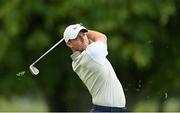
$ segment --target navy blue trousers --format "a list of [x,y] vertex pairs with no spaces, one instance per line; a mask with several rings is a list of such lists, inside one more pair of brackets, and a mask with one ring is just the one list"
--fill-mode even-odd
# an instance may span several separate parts
[[105,106],[93,105],[92,110],[91,108],[91,112],[127,112],[127,108],[125,107],[122,108],[118,107],[109,107]]

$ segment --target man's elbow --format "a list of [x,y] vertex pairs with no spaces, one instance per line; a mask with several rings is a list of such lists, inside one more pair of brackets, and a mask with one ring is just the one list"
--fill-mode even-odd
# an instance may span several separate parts
[[104,34],[102,34],[102,38],[103,42],[107,43],[107,36]]
[[107,42],[107,37],[104,33],[103,36],[103,37]]
[[97,37],[96,41],[101,41],[106,44],[107,44],[107,38],[105,34],[101,34],[101,35]]

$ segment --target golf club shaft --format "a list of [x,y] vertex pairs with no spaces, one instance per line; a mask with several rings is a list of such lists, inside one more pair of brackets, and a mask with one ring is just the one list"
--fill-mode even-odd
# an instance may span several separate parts
[[65,39],[63,38],[59,41],[46,52],[39,58],[33,63],[30,65],[33,65],[39,61],[40,60],[53,49],[58,45]]

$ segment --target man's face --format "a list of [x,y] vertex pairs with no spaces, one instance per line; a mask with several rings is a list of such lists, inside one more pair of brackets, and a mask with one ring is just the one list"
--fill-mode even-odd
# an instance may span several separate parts
[[72,50],[76,51],[80,51],[81,52],[86,49],[89,44],[88,36],[87,38],[86,32],[84,32],[80,31],[77,37],[77,38],[69,40],[68,44],[67,44]]

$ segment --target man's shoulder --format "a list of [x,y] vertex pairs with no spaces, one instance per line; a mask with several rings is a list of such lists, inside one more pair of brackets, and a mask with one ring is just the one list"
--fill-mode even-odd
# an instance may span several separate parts
[[100,41],[96,41],[96,42],[91,43],[86,49],[87,54],[95,61],[98,63],[103,64],[105,60],[108,53],[107,48],[107,47],[104,43]]

